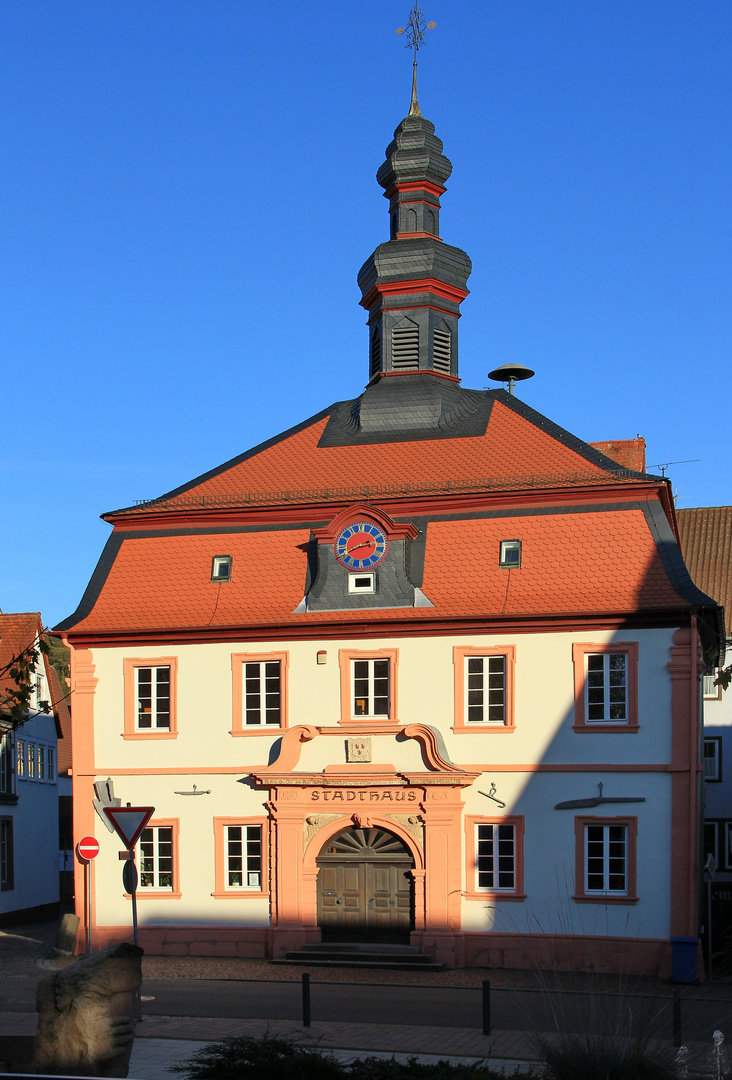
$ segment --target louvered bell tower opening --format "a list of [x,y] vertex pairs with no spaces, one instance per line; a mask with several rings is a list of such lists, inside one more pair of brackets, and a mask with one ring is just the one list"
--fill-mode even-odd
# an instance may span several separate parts
[[400,324],[392,329],[392,369],[396,371],[415,370],[419,369],[419,326],[406,319]]
[[445,325],[434,328],[433,361],[433,366],[434,370],[444,374],[452,374],[452,336],[451,332]]

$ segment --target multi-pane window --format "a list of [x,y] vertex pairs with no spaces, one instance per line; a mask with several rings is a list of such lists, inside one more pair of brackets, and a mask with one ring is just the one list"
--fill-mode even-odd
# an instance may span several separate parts
[[245,725],[270,725],[279,726],[281,722],[281,666],[279,660],[246,662],[244,666],[243,716]]
[[173,860],[174,856],[173,843],[173,828],[169,826],[153,826],[143,829],[140,840],[140,889],[173,890]]
[[719,736],[703,738],[703,777],[705,781],[712,782],[718,782],[722,780],[721,769],[721,746],[722,740]]
[[46,759],[46,749],[44,745],[38,743],[37,748],[37,777],[39,781],[44,781],[46,778],[46,771],[45,767]]
[[585,894],[590,895],[624,895],[628,893],[628,827],[623,824],[586,824],[585,829]]
[[22,779],[25,779],[26,775],[26,747],[25,740],[18,739],[16,747],[16,763],[17,776]]
[[171,725],[171,670],[169,666],[135,667],[136,724],[139,731],[157,729],[169,730]]
[[353,716],[380,717],[389,716],[389,659],[358,659],[352,661]]
[[718,699],[721,695],[719,686],[715,684],[718,674],[718,670],[716,667],[711,674],[705,674],[702,679],[703,685],[703,697],[706,699]]
[[587,653],[586,658],[586,694],[587,722],[609,722],[614,723],[627,722],[629,714],[628,709],[628,658],[625,652],[612,651],[603,653]]
[[36,743],[28,741],[27,746],[27,775],[29,780],[36,780]]
[[712,856],[716,865],[719,866],[720,861],[718,841],[719,833],[719,821],[705,821],[703,832],[703,847],[704,863],[706,863],[708,856]]
[[516,833],[514,824],[486,823],[476,825],[476,856],[475,861],[476,889],[490,891],[516,891]]
[[506,657],[502,655],[483,656],[467,656],[465,674],[466,682],[465,695],[466,707],[466,720],[467,724],[491,723],[504,724],[506,720]]
[[258,891],[262,889],[262,825],[226,825],[224,829],[225,861],[225,888],[230,889],[249,889]]
[[0,737],[0,795],[15,795],[14,747],[12,731],[8,731]]
[[48,780],[49,782],[53,782],[55,779],[55,749],[52,747],[47,747]]
[[13,818],[0,818],[0,891],[12,890],[14,883],[13,824]]

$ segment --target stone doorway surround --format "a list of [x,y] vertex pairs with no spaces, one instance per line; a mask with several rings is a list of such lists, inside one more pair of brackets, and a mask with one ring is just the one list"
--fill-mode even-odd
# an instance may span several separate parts
[[409,942],[435,953],[435,959],[454,967],[461,934],[462,850],[462,789],[471,785],[478,776],[449,763],[437,731],[423,724],[379,726],[379,732],[418,740],[426,770],[417,772],[397,772],[395,768],[359,763],[330,766],[318,773],[296,772],[303,743],[316,738],[350,734],[341,727],[335,730],[302,725],[284,732],[277,761],[251,774],[256,786],[269,788],[271,893],[271,955],[275,958],[321,940],[317,906],[317,859],[326,841],[350,826],[383,828],[399,837],[414,858],[414,925]]

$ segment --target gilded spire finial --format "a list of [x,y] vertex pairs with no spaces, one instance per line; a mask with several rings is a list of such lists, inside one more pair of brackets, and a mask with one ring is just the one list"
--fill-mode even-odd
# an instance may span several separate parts
[[413,50],[413,72],[411,104],[408,115],[421,116],[417,94],[417,55],[419,48],[425,44],[425,30],[432,29],[436,26],[435,22],[426,23],[423,10],[418,7],[418,0],[415,0],[414,7],[410,14],[406,27],[399,27],[395,32],[400,35],[407,34],[407,41],[405,48]]

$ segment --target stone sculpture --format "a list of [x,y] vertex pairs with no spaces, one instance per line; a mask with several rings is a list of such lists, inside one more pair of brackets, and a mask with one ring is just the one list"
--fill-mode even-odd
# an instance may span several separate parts
[[73,1074],[78,1076],[127,1077],[134,1036],[133,995],[141,986],[141,948],[124,943],[82,958],[76,963],[41,980],[37,992],[38,1025],[35,1054],[35,1071],[56,1075]]

